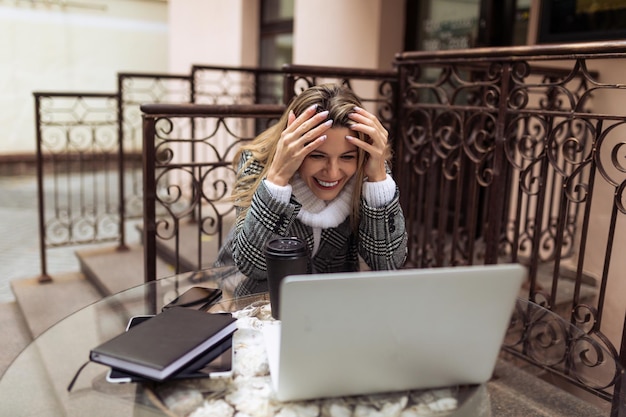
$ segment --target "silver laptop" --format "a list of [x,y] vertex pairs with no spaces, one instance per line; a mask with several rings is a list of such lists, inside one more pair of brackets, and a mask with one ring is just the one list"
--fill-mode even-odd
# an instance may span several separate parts
[[265,326],[264,332],[273,389],[278,399],[283,401],[379,393],[411,389],[435,388],[463,384],[482,384],[490,379],[526,269],[517,263],[463,267],[292,276],[286,277],[282,284],[280,301],[281,321]]

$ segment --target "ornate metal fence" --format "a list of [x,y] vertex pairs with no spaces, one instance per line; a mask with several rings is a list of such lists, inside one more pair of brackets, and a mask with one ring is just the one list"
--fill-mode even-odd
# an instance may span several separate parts
[[[617,42],[608,44],[478,49],[429,53],[402,53],[397,58],[400,86],[398,156],[397,174],[410,237],[409,266],[424,267],[481,263],[522,262],[529,266],[528,298],[556,311],[561,307],[573,328],[584,329],[585,335],[603,346],[618,362],[619,335],[612,342],[603,334],[605,327],[621,334],[624,302],[613,297],[612,326],[603,326],[603,313],[607,312],[610,285],[620,282],[625,265],[619,254],[625,249],[616,232],[625,219],[626,165],[624,161],[625,114],[594,111],[594,107],[610,93],[624,96],[626,85],[601,83],[589,69],[597,58],[626,58],[626,43]],[[619,393],[622,373],[609,374],[608,382],[598,387],[586,382],[583,374],[608,358],[591,358],[593,348],[573,354],[580,337],[569,332],[557,333],[545,327],[542,335],[525,333],[508,350],[571,380],[605,398],[615,388]],[[533,347],[561,346],[564,353],[555,364],[527,354]],[[525,329],[538,328],[530,315],[521,315]],[[546,62],[562,71],[545,71]],[[614,405],[616,411],[623,395],[616,395]]]
[[39,210],[40,252],[42,268],[41,281],[51,280],[47,272],[46,248],[117,240],[119,235],[118,225],[120,216],[118,195],[117,158],[120,151],[117,130],[117,94],[97,94],[35,93],[37,148],[37,171]]
[[193,88],[193,102],[201,104],[282,104],[283,73],[277,69],[266,69],[246,67],[224,67],[200,65],[193,65],[191,72],[191,76]]
[[[144,103],[190,103],[192,96],[192,84],[189,75],[127,73],[118,73],[118,82],[119,107],[118,114],[120,145],[119,165],[118,169],[120,181],[120,197],[123,202],[120,208],[122,215],[120,219],[120,233],[119,238],[121,247],[126,247],[126,220],[143,219],[142,188],[142,167],[141,163],[142,147],[142,129],[140,105]],[[134,163],[129,163],[125,160],[134,155],[140,156],[133,159]]]
[[[141,107],[143,112],[144,182],[144,272],[146,281],[154,280],[156,276],[157,245],[162,245],[161,254],[168,252],[176,273],[209,267],[214,261],[225,235],[234,223],[234,207],[229,198],[235,175],[233,164],[235,154],[241,144],[254,138],[258,132],[258,122],[262,119],[265,128],[282,114],[285,106],[275,105],[203,105],[199,104],[177,105],[146,104]],[[206,155],[201,162],[196,161],[194,154]],[[194,253],[193,259],[186,261],[184,254]]]
[[[117,105],[111,108],[111,120],[117,121],[117,143],[115,150],[111,150],[106,172],[101,170],[101,175],[106,175],[111,187],[117,190],[117,200],[111,202],[111,207],[117,207],[116,214],[117,227],[104,237],[101,232],[87,243],[117,241],[121,250],[126,249],[127,233],[127,222],[143,218],[141,157],[142,151],[140,104],[159,103],[178,104],[191,102],[209,104],[282,104],[282,100],[288,100],[307,86],[322,82],[338,82],[355,89],[367,105],[378,113],[391,132],[395,126],[393,113],[395,97],[395,72],[327,67],[287,66],[283,70],[240,67],[226,67],[194,65],[189,76],[185,75],[137,73],[118,73],[117,93],[102,95],[116,100]],[[45,103],[47,108],[40,108],[42,101],[36,100],[37,113],[45,114],[45,119],[61,119],[65,117],[67,104],[61,104],[57,110],[52,101]],[[47,280],[45,248],[82,244],[67,234],[63,237],[58,233],[53,245],[42,244],[42,274]],[[202,125],[189,126],[197,132],[201,129],[210,130],[214,119],[191,120]],[[80,100],[84,93],[55,93],[67,100]],[[203,154],[201,149],[194,149],[191,156],[197,162],[213,156]],[[38,118],[36,122],[38,131],[47,129],[45,120]],[[91,123],[88,117],[75,121],[74,129],[78,129],[82,122]],[[57,158],[57,171],[67,170],[69,166],[61,170],[62,158]],[[62,223],[66,221],[59,218],[45,221],[49,223]],[[226,143],[230,140],[227,135],[215,142]],[[76,195],[73,201],[86,201],[84,196]],[[54,188],[46,188],[46,194],[54,193]],[[87,106],[83,111],[98,111]],[[44,222],[44,214],[40,211],[40,221]],[[258,130],[263,127],[263,121],[259,121]],[[224,135],[223,131],[217,131],[217,136]],[[85,164],[85,174],[90,168]],[[36,95],[46,96],[45,92]]]

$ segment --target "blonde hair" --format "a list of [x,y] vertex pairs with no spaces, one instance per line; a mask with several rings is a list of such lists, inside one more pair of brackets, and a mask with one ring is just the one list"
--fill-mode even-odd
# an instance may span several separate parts
[[[354,106],[361,106],[360,100],[349,88],[333,84],[326,84],[311,87],[294,97],[278,122],[260,134],[250,143],[241,147],[235,157],[234,162],[235,169],[239,168],[238,177],[231,197],[238,208],[238,220],[242,220],[245,216],[257,187],[266,175],[267,171],[273,160],[281,134],[287,126],[289,114],[292,110],[297,117],[312,105],[317,105],[317,112],[329,110],[328,118],[333,120],[333,127],[345,127],[350,128],[354,122],[347,116],[354,111]],[[353,227],[358,228],[361,193],[364,176],[364,165],[366,158],[366,153],[358,147],[357,158],[357,167],[354,193],[352,198],[351,223]],[[244,175],[245,170],[254,160],[263,166],[261,172],[255,172]],[[238,167],[241,159],[241,154],[246,151],[250,152],[252,156],[242,167]],[[369,137],[361,132],[352,133],[361,140],[370,141]]]

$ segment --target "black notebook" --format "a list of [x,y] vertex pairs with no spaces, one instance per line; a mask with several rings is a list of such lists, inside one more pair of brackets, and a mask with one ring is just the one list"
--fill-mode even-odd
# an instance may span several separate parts
[[213,314],[181,307],[174,307],[163,312],[104,343],[91,350],[90,360],[136,375],[159,381],[166,379],[209,350],[216,346],[235,331],[237,327],[236,320],[229,314]]
[[[229,374],[232,370],[232,334],[225,338],[214,347],[202,354],[191,362],[186,365],[179,371],[170,376],[168,379],[212,378]],[[111,367],[106,377],[108,382],[116,383],[139,382],[144,382],[149,379],[136,375]],[[130,318],[126,330],[131,328],[155,316],[153,315],[138,315]]]

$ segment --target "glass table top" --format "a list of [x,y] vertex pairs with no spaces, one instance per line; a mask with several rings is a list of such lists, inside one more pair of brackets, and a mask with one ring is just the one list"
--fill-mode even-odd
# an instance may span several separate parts
[[[604,413],[596,407],[500,360],[491,381],[479,386],[466,386],[385,394],[285,403],[272,399],[267,359],[264,355],[260,327],[263,321],[272,320],[268,294],[260,294],[238,298],[233,296],[234,287],[243,277],[231,266],[178,275],[144,284],[105,298],[72,314],[51,327],[32,342],[14,361],[0,380],[0,415],[15,416],[200,416],[237,415],[264,416],[268,415],[371,416],[395,415],[412,416],[485,416],[554,415],[550,414],[526,414],[540,403],[545,407],[551,406],[570,416],[600,416]],[[107,380],[108,367],[88,361],[90,349],[124,331],[132,316],[156,314],[166,304],[192,286],[222,288],[223,298],[210,308],[209,312],[232,312],[240,324],[233,340],[233,372],[220,377],[180,380],[157,383],[112,383]],[[70,392],[68,386],[77,372],[87,361]]]

